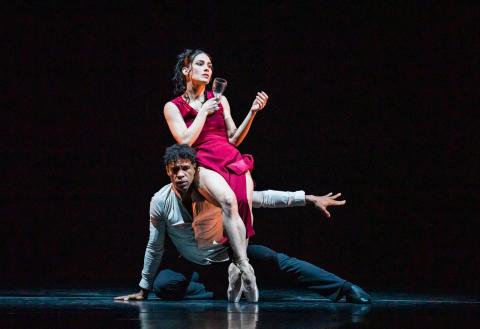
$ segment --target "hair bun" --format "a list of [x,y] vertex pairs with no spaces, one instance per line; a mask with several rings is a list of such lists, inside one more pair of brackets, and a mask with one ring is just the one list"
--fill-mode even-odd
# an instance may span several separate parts
[[193,50],[191,49],[184,49],[184,51],[178,55],[178,59],[183,62],[193,53]]

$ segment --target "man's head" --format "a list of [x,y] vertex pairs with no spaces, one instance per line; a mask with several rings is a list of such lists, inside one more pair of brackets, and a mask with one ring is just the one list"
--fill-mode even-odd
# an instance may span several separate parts
[[194,179],[197,167],[196,160],[196,153],[194,149],[185,144],[174,144],[166,149],[164,156],[164,162],[167,174],[169,177],[176,191],[182,194],[188,191]]

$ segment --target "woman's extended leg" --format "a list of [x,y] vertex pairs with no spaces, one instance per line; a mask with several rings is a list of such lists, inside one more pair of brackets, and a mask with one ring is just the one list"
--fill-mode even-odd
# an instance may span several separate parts
[[214,171],[202,167],[198,169],[199,177],[197,190],[209,201],[219,206],[222,210],[223,224],[231,245],[235,261],[239,261],[246,258],[246,235],[245,226],[238,212],[238,209],[236,197],[234,193],[223,177]]
[[[258,289],[250,289],[248,290],[244,289],[242,282],[242,274],[237,266],[232,263],[229,267],[228,270],[229,286],[227,290],[227,296],[230,301],[238,302],[240,299],[243,292],[248,300],[258,300]],[[252,202],[253,196],[253,181],[251,177],[250,172],[247,172],[245,176],[246,176],[246,195],[249,207],[252,223],[253,224]],[[246,243],[248,247],[248,237]],[[253,271],[253,267],[251,270]]]
[[215,204],[219,205],[222,210],[223,224],[231,246],[235,262],[242,273],[242,279],[244,283],[244,289],[254,291],[246,296],[249,301],[258,301],[258,290],[256,286],[256,281],[253,269],[249,264],[246,252],[247,243],[245,226],[238,212],[238,207],[235,194],[222,176],[215,172],[206,168],[200,167],[198,171],[198,179],[197,186],[198,190],[206,199]]

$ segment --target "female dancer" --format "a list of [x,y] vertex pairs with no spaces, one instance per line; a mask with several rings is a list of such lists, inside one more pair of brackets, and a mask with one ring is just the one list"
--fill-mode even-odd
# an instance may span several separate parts
[[[253,167],[253,158],[249,155],[241,155],[236,148],[246,136],[255,116],[267,104],[268,96],[263,92],[259,92],[242,124],[237,128],[231,116],[229,103],[223,95],[220,100],[213,97],[213,93],[205,89],[212,76],[212,65],[210,55],[199,49],[194,50],[186,50],[179,55],[174,75],[175,93],[179,96],[166,104],[164,108],[164,114],[170,130],[177,143],[190,145],[196,149],[199,166],[196,184],[198,190],[205,198],[221,207],[224,227],[232,249],[235,264],[239,269],[245,295],[248,300],[256,302],[258,298],[258,290],[253,269],[249,263],[246,254],[248,239],[254,233],[252,225],[251,198],[253,191],[253,184],[250,172]],[[238,301],[241,295],[231,294],[232,284],[238,288],[238,283],[230,282],[228,298],[232,301]],[[231,265],[229,269],[229,279],[234,280],[239,277]]]

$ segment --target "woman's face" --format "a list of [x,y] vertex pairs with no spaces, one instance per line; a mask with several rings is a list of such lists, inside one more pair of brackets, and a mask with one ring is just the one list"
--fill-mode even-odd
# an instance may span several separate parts
[[208,55],[204,53],[200,53],[194,58],[189,68],[185,67],[183,71],[186,77],[187,82],[190,81],[195,82],[193,83],[208,84],[209,83],[212,75],[212,64],[210,59]]

